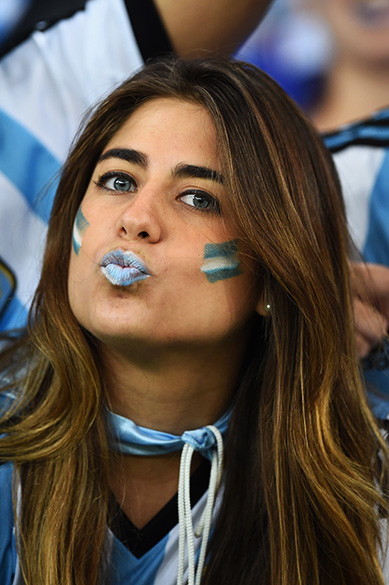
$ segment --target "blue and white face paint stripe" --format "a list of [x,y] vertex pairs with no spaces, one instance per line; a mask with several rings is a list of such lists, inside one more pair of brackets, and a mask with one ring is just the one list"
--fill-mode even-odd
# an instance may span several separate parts
[[81,207],[80,207],[77,213],[73,229],[73,236],[72,240],[73,244],[73,248],[77,256],[82,243],[82,238],[83,234],[89,225],[89,223],[85,217],[82,212]]
[[237,276],[241,274],[238,250],[238,240],[233,240],[217,244],[206,244],[204,250],[204,263],[200,270],[206,275],[208,281],[212,283]]

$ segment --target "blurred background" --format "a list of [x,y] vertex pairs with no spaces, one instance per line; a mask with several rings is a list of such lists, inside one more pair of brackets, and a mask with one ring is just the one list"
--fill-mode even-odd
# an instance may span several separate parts
[[237,54],[239,58],[252,62],[266,71],[308,112],[319,129],[329,130],[341,124],[366,116],[389,103],[389,0],[276,0],[264,21]]
[[[309,9],[309,1],[291,0],[276,0],[260,26],[236,55],[239,58],[253,63],[266,71],[304,108],[310,108],[320,93],[320,88],[323,78],[331,60],[332,48],[332,43],[330,31],[324,20],[316,13]],[[317,0],[323,2],[327,0]]]
[[[268,72],[297,102],[311,117],[320,130],[330,130],[341,124],[366,116],[389,103],[389,0],[275,0],[268,14],[254,33],[236,54],[237,57],[251,62]],[[18,23],[25,13],[32,0],[0,0],[0,48],[17,29]]]

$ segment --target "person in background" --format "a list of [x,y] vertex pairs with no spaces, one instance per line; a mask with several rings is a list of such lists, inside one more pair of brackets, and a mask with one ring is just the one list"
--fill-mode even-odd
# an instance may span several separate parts
[[[370,263],[389,266],[389,3],[380,1],[352,0],[329,0],[325,2],[310,0],[310,4],[322,17],[329,28],[333,44],[333,55],[325,74],[321,94],[310,114],[314,123],[323,133],[324,141],[333,154],[342,184],[350,232],[364,259]],[[383,348],[386,359],[374,357],[366,362],[365,378],[372,390],[370,394],[374,412],[381,418],[386,418],[389,413],[389,345],[387,340]]]

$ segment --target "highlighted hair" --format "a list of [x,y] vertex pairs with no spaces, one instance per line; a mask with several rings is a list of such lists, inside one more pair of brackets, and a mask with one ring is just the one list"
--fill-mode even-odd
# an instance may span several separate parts
[[[41,279],[30,316],[30,333],[22,351],[30,365],[17,384],[22,391],[19,402],[3,419],[0,432],[7,434],[0,442],[0,458],[13,460],[23,485],[19,546],[22,570],[28,585],[94,585],[103,581],[110,455],[103,415],[106,378],[93,340],[77,323],[69,307],[66,270],[58,270],[58,265],[68,266],[74,220],[99,155],[132,112],[144,102],[161,97],[188,100],[207,109],[216,126],[218,148],[229,199],[227,203],[241,247],[254,261],[265,299],[273,307],[266,327],[256,326],[239,387],[226,449],[225,495],[214,533],[204,583],[230,585],[384,585],[378,555],[380,541],[378,509],[385,509],[376,457],[379,448],[386,463],[386,448],[365,400],[356,353],[348,263],[349,243],[339,182],[331,158],[314,129],[274,81],[251,65],[219,59],[200,59],[191,61],[174,60],[151,63],[102,102],[89,119],[64,167],[51,217]],[[10,361],[10,351],[2,360]]]

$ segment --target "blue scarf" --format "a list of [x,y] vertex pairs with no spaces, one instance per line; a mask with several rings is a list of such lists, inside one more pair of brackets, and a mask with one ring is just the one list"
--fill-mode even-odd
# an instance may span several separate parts
[[[182,450],[186,442],[208,459],[212,459],[212,452],[216,444],[215,436],[209,428],[205,427],[193,430],[186,431],[180,436],[139,426],[131,420],[107,410],[108,419],[113,433],[113,441],[112,445],[113,449],[124,454],[144,455],[160,455]],[[227,429],[231,413],[231,408],[212,426],[216,426],[223,436]]]

